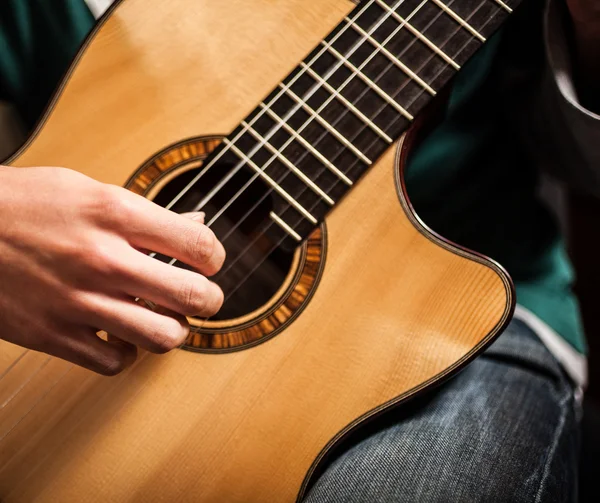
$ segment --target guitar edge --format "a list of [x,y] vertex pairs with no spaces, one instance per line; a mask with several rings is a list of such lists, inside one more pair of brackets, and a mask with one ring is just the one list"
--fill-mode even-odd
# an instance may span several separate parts
[[[37,371],[44,356],[31,354],[18,363],[11,380],[2,380],[12,398],[0,412],[0,500],[5,501],[97,501],[292,502],[301,495],[308,476],[328,449],[358,424],[453,374],[487,346],[508,322],[515,304],[510,277],[492,261],[452,245],[427,229],[413,212],[403,190],[401,172],[408,145],[392,147],[327,219],[328,251],[322,280],[304,311],[286,330],[267,342],[241,352],[216,355],[177,351],[164,356],[148,356],[131,370],[115,378],[103,378],[56,360]],[[347,0],[229,0],[226,7],[216,0],[204,0],[200,9],[197,0],[125,0],[105,19],[73,66],[52,107],[30,142],[10,161],[16,166],[53,164],[75,168],[102,181],[122,185],[145,159],[172,143],[189,137],[231,130],[355,5]],[[23,352],[3,343],[0,350],[5,356],[0,373]]]

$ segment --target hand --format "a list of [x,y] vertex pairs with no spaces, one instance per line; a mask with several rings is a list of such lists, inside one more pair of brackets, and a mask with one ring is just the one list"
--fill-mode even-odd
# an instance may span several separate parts
[[[178,215],[124,189],[95,181],[77,172],[60,168],[16,168],[0,167],[0,338],[19,345],[59,357],[105,375],[116,375],[135,360],[137,346],[156,353],[162,353],[178,347],[187,337],[190,328],[184,315],[210,316],[220,310],[224,295],[218,286],[205,278],[220,270],[225,258],[225,251],[212,232],[200,222]],[[194,267],[199,273],[170,266],[148,256],[139,250],[155,251],[175,258]],[[155,312],[134,303],[137,296],[163,307]],[[107,342],[97,335],[98,330],[105,330],[113,336]]]

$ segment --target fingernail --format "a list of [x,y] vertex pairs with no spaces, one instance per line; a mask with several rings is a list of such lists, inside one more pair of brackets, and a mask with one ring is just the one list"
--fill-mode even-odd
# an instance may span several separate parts
[[198,212],[198,213],[193,216],[192,215],[192,220],[197,221],[203,223],[205,222],[205,218],[206,216],[205,212]]

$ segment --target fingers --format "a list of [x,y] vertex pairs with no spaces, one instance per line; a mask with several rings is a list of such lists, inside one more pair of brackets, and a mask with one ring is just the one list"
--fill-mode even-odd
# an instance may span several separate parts
[[162,354],[181,346],[185,341],[189,333],[190,327],[185,317],[166,310],[154,312],[141,306],[130,300],[117,300],[106,297],[96,303],[96,307],[88,322],[92,325],[100,327],[110,335],[154,353]]
[[213,275],[220,269],[225,259],[225,250],[212,231],[202,223],[165,209],[142,197],[127,191],[123,190],[118,192],[121,199],[119,203],[111,205],[119,210],[113,210],[113,218],[132,246],[160,253],[177,259],[193,267],[208,276]]
[[134,250],[121,256],[125,276],[124,283],[118,286],[122,291],[133,298],[141,298],[185,316],[191,316],[210,317],[217,313],[223,304],[224,296],[222,291],[217,285],[198,273],[168,265]]
[[49,353],[100,374],[107,376],[117,375],[130,366],[137,358],[137,347],[121,340],[104,341],[98,337],[93,329],[83,329],[79,333],[60,338],[61,344],[57,346]]

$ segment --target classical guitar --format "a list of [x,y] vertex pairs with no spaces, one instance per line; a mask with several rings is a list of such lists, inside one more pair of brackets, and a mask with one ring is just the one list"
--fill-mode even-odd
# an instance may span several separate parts
[[[113,5],[84,44],[34,134],[8,162],[14,166],[52,165],[70,167],[102,181],[124,186],[178,212],[202,208],[229,255],[216,279],[227,295],[223,310],[211,320],[191,319],[193,330],[184,347],[161,357],[142,353],[134,365],[116,378],[105,378],[45,355],[2,343],[0,349],[0,500],[5,501],[87,502],[98,501],[291,502],[302,498],[313,474],[337,443],[363,422],[445,380],[480,353],[508,323],[515,303],[511,281],[499,264],[450,243],[429,230],[414,213],[405,192],[402,170],[410,151],[411,135],[400,138],[432,99],[519,4],[517,0],[197,0],[124,0]],[[170,257],[155,257],[179,267]]]

